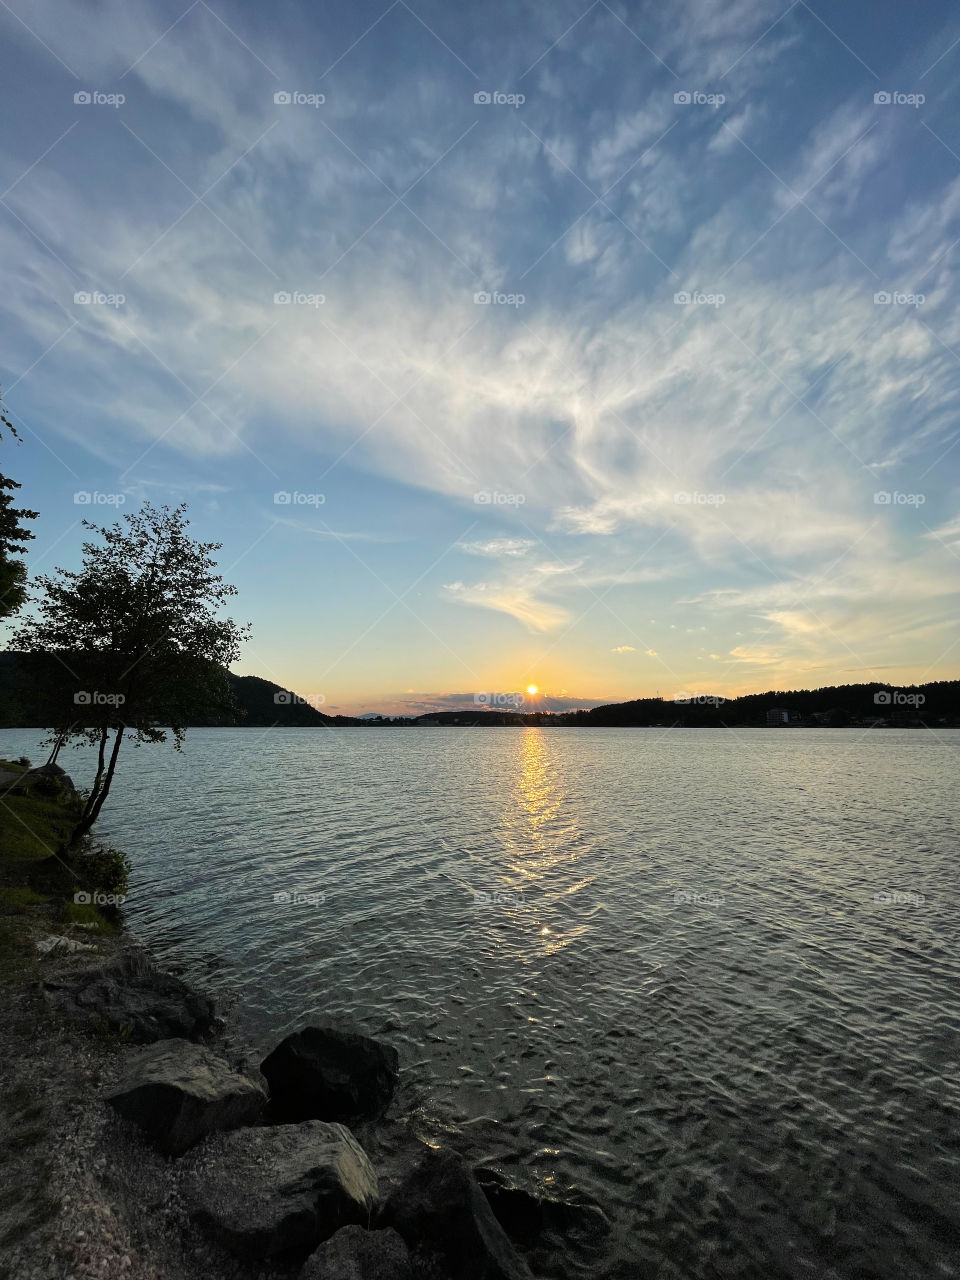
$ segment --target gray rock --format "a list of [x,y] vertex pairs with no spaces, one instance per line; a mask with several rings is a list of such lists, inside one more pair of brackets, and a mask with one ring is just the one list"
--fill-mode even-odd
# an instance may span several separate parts
[[392,1047],[364,1036],[323,1027],[309,1026],[285,1038],[263,1061],[260,1070],[269,1083],[272,1113],[280,1120],[295,1121],[314,1118],[330,1121],[350,1122],[362,1118],[378,1118],[386,1111],[393,1094],[399,1071],[398,1054]]
[[135,1043],[147,1043],[172,1038],[199,1039],[209,1034],[216,1022],[212,1000],[193,989],[174,975],[161,972],[140,955],[123,955],[109,963],[62,980],[45,983],[45,989],[62,1011],[73,1017],[93,1017],[105,1021],[112,1029],[123,1032]]
[[199,1150],[202,1162],[188,1192],[194,1218],[233,1252],[242,1258],[263,1258],[292,1249],[312,1249],[343,1226],[367,1221],[378,1197],[377,1177],[368,1159],[347,1128],[341,1125],[310,1121],[299,1124],[235,1130],[210,1137]]
[[206,1048],[182,1039],[171,1039],[158,1042],[135,1051],[127,1062],[122,1079],[107,1101],[120,1115],[136,1124],[156,1148],[166,1154],[178,1156],[211,1132],[259,1123],[266,1104],[266,1093],[258,1083],[234,1071],[226,1061]]
[[411,1280],[413,1274],[408,1250],[402,1238],[393,1229],[367,1230],[358,1226],[347,1226],[338,1231],[308,1258],[299,1274],[298,1280]]
[[412,1251],[436,1256],[457,1280],[532,1280],[531,1273],[525,1261],[517,1254],[468,1166],[457,1154],[430,1151],[391,1194],[383,1210],[381,1223],[395,1227]]
[[72,780],[63,768],[55,764],[46,764],[30,770],[27,776],[33,779],[51,780],[71,792],[77,790]]
[[36,768],[29,769],[22,773],[5,770],[0,770],[0,792],[9,795],[29,795],[32,790],[36,789],[42,794],[55,794],[62,789],[73,793],[76,789],[71,779],[61,767],[55,764],[46,764]]
[[42,955],[49,955],[54,952],[70,954],[81,952],[96,952],[96,947],[92,944],[86,944],[63,935],[57,935],[51,934],[35,939],[36,950]]

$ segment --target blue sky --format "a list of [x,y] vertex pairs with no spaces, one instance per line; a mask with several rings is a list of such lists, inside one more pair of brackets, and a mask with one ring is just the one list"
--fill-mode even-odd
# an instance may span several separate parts
[[254,635],[241,666],[345,710],[421,710],[535,685],[554,708],[659,693],[802,687],[875,679],[895,684],[957,676],[959,327],[955,297],[960,248],[960,20],[953,5],[750,3],[445,5],[420,1],[336,6],[15,1],[0,8],[5,64],[0,186],[4,400],[25,441],[0,459],[41,514],[29,562],[36,572],[76,561],[84,516],[105,522],[144,499],[189,502],[196,533],[225,543],[220,559]]

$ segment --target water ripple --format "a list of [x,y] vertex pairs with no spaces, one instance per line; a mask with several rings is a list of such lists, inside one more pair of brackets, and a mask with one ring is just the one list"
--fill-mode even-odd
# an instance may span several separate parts
[[[960,1253],[960,986],[956,767],[960,733],[822,731],[466,730],[417,732],[192,730],[184,759],[159,749],[129,753],[101,826],[135,861],[129,920],[168,959],[225,993],[236,992],[245,1033],[262,1049],[311,1017],[390,1037],[402,1056],[398,1117],[378,1138],[387,1151],[416,1136],[504,1168],[530,1187],[597,1199],[611,1223],[600,1244],[571,1239],[534,1257],[535,1268],[560,1280],[828,1278],[868,1280],[957,1276]],[[2,731],[0,752],[37,755],[37,734]],[[81,782],[91,762],[80,753],[64,762]]]

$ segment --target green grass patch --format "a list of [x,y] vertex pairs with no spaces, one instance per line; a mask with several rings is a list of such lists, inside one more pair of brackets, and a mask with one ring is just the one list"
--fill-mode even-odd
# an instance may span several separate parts
[[30,906],[42,905],[48,900],[42,895],[29,888],[23,887],[0,886],[0,913],[17,913]]
[[29,767],[29,763],[24,763],[26,758],[22,758],[21,760],[11,761],[4,759],[0,759],[0,771],[5,771],[17,773],[26,772]]
[[85,933],[94,934],[98,933],[105,934],[115,933],[119,926],[104,917],[97,908],[92,905],[72,902],[67,902],[63,914],[63,921],[68,924],[82,926]]
[[[32,941],[38,930],[49,933],[82,925],[79,935],[111,934],[119,929],[119,915],[115,908],[74,901],[76,891],[116,895],[125,893],[129,864],[124,854],[86,839],[84,847],[67,855],[67,844],[82,812],[83,798],[54,780],[40,778],[21,796],[0,790],[0,980],[18,981],[28,977],[37,960]],[[25,774],[26,765],[0,760],[0,769]]]
[[46,795],[35,790],[26,795],[0,795],[0,874],[6,879],[12,870],[16,874],[17,865],[46,859],[61,853],[79,817],[80,811],[79,801],[70,793]]

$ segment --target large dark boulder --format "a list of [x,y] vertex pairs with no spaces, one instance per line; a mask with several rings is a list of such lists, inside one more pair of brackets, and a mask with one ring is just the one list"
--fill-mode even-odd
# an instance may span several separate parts
[[55,764],[47,764],[38,767],[16,772],[0,769],[0,793],[12,796],[16,795],[25,796],[37,791],[40,795],[54,796],[63,792],[75,792],[76,788],[71,778],[61,767]]
[[76,788],[71,778],[62,767],[54,763],[48,763],[30,770],[27,776],[31,781],[35,780],[41,783],[48,783],[61,787],[67,791],[74,792]]
[[311,1250],[345,1225],[367,1221],[378,1197],[377,1177],[366,1155],[345,1126],[312,1120],[301,1124],[241,1129],[213,1135],[197,1150],[198,1167],[186,1189],[193,1218],[240,1258],[263,1258],[291,1250]]
[[404,1239],[410,1249],[421,1255],[433,1256],[458,1280],[532,1280],[531,1273],[525,1261],[517,1254],[468,1166],[457,1154],[430,1151],[389,1196],[381,1215],[382,1224],[394,1227]]
[[195,1040],[205,1037],[214,1029],[216,1019],[212,1001],[174,975],[159,971],[144,956],[124,954],[104,965],[45,984],[45,990],[63,1012],[75,1017],[89,1017],[104,1021],[111,1029],[121,1032],[135,1043],[150,1043],[161,1039],[181,1038]]
[[347,1123],[366,1118],[378,1118],[384,1114],[391,1100],[399,1072],[398,1053],[390,1046],[358,1034],[342,1032],[326,1027],[309,1026],[285,1038],[263,1061],[260,1068],[269,1085],[272,1113],[277,1119],[287,1121],[318,1119]]
[[338,1231],[309,1257],[300,1272],[297,1280],[412,1280],[411,1258],[403,1239],[393,1229],[367,1230],[358,1226],[347,1226]]
[[180,1155],[211,1132],[258,1124],[266,1104],[266,1093],[258,1083],[234,1071],[228,1062],[205,1047],[182,1039],[163,1040],[134,1051],[126,1062],[123,1076],[107,1101],[122,1116],[137,1125],[152,1144],[164,1154]]

